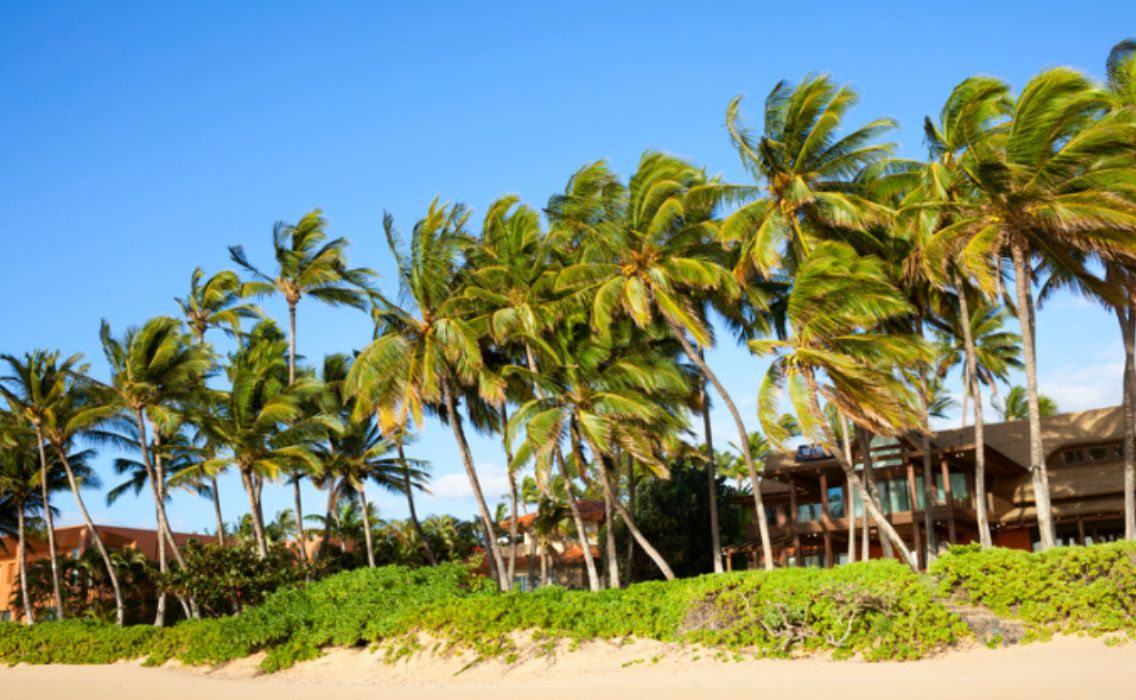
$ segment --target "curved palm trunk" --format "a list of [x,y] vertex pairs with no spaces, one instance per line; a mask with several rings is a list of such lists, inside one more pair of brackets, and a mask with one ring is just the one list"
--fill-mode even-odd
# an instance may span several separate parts
[[[301,475],[296,475],[292,480],[294,489],[295,511],[295,527],[300,560],[311,564],[311,560],[306,550],[306,535],[303,524],[302,502],[300,486]],[[295,383],[296,358],[296,302],[289,301],[289,387]]]
[[[918,572],[918,564],[892,525],[885,519],[866,489],[864,484],[856,473],[852,464],[844,459],[841,451],[834,448],[833,452],[848,481],[859,493],[866,509],[877,522],[882,535],[885,534],[899,552],[901,558],[913,571]],[[820,427],[829,446],[835,446],[835,439],[823,417],[817,397],[818,393],[814,377],[807,370],[802,373],[806,380],[809,390],[808,402],[810,411]]]
[[667,323],[673,336],[678,340],[687,356],[700,370],[704,378],[710,381],[728,408],[735,423],[739,436],[740,448],[743,453],[753,488],[755,514],[764,555],[764,568],[770,572],[773,568],[772,546],[761,491],[760,481],[750,449],[748,434],[738,409],[730,396],[716,376],[694,350],[687,339],[683,330],[671,319],[667,318]]
[[[181,553],[172,531],[165,508],[165,504],[167,496],[163,459],[160,449],[161,443],[161,431],[155,422],[151,420],[151,425],[154,435],[155,452],[153,456],[151,485],[155,491],[155,500],[158,505],[159,525],[159,539],[164,537],[177,564],[182,569],[186,569],[186,563]],[[194,597],[188,599],[179,596],[178,600],[182,606],[187,619],[200,619],[200,613]],[[144,442],[140,442],[140,447],[145,450],[145,432],[139,432]]]
[[35,427],[41,466],[41,486],[44,505],[44,513],[52,570],[52,581],[57,621],[65,620],[65,614],[60,582],[58,559],[56,547],[53,517],[49,497],[48,482],[49,484],[48,466],[45,449],[44,437],[40,426],[36,423]]
[[528,576],[527,580],[529,591],[535,590],[536,586],[536,575],[535,571],[537,554],[537,539],[534,532],[528,533],[529,541]]
[[[602,588],[599,575],[592,552],[585,525],[577,503],[560,445],[553,446],[553,457],[556,461],[577,532],[577,536],[582,545],[582,549],[591,592],[598,591]],[[535,374],[539,371],[530,344],[525,343],[526,363],[529,370]],[[544,398],[544,391],[538,387],[534,387],[536,395],[540,398]],[[530,570],[530,581],[532,575]]]
[[18,533],[17,556],[20,581],[21,595],[25,621],[26,625],[33,625],[35,622],[33,610],[27,584],[26,527],[24,509],[24,504],[20,503],[17,508]]
[[[709,398],[706,391],[706,381],[704,376],[700,378],[699,395],[702,406],[702,414],[707,455],[707,472],[710,513],[711,541],[713,564],[715,573],[723,573],[723,567],[720,536],[720,529],[717,494],[715,454],[713,448],[712,429],[710,415]],[[699,347],[699,357],[704,362],[704,351]]]
[[364,479],[360,483],[359,496],[362,509],[362,517],[364,529],[364,538],[367,551],[368,568],[375,568],[376,564],[374,554],[374,548],[372,540],[371,525],[368,510],[368,505],[366,497],[366,484]]
[[622,588],[617,556],[617,549],[614,531],[614,501],[616,496],[610,483],[604,482],[605,518],[608,525],[605,529],[605,539],[606,557],[608,561],[608,586],[612,589]]
[[1039,393],[1037,383],[1037,371],[1033,301],[1030,286],[1031,282],[1023,243],[1014,236],[1010,244],[1013,263],[1017,298],[1017,314],[1022,335],[1024,360],[1026,368],[1030,437],[1030,461],[1029,470],[1031,474],[1037,511],[1041,549],[1046,550],[1056,546],[1056,542],[1049,488],[1040,424]]
[[107,549],[96,526],[91,518],[80,493],[78,485],[64,450],[59,444],[53,445],[63,464],[73,496],[79,508],[90,533],[93,541],[100,554],[107,569],[108,576],[114,594],[116,605],[116,624],[120,627],[125,626],[125,605],[123,596],[116,571]]
[[219,496],[218,483],[215,475],[211,477],[211,484],[213,496],[213,503],[217,522],[218,542],[220,546],[225,546],[225,525],[223,520]]
[[396,441],[399,458],[403,463],[404,467],[404,486],[408,502],[410,519],[413,527],[423,545],[426,554],[431,566],[437,566],[438,562],[427,538],[426,537],[416,513],[416,509],[413,495],[413,491],[408,468],[405,467],[405,459],[401,437],[400,439]]
[[[919,378],[921,394],[921,407],[924,426],[920,436],[920,449],[922,453],[924,504],[923,514],[926,533],[926,562],[928,566],[935,559],[938,545],[932,512],[934,501],[934,475],[931,454],[930,433],[931,429],[929,409],[930,399],[925,367],[921,365],[919,369]],[[919,320],[920,330],[920,335],[922,338],[922,322]],[[911,509],[916,510],[917,504],[913,503]],[[915,543],[916,549],[919,543]]]
[[267,558],[268,552],[263,516],[253,479],[246,469],[241,468],[240,471],[243,483],[249,496],[250,504],[250,512],[259,558],[263,560]]
[[[966,376],[964,384],[967,389],[967,395],[973,395],[974,399],[975,424],[974,428],[975,456],[975,499],[976,517],[981,547],[985,549],[993,546],[988,515],[985,472],[984,425],[981,388],[978,375],[977,350],[971,327],[969,310],[962,279],[956,270],[955,277],[955,286],[958,292],[966,358]],[[964,422],[966,410],[964,405]]]
[[492,537],[493,529],[493,522],[483,495],[471,452],[465,437],[460,416],[457,411],[452,389],[447,378],[442,383],[444,399],[450,424],[459,448],[464,466],[478,505],[483,528],[488,538],[487,545],[490,549],[491,563],[497,572],[498,584],[502,591],[507,591],[509,587],[500,577],[500,572],[504,572],[504,561],[499,543]]
[[[595,462],[600,471],[600,480],[603,486],[605,498],[610,498],[613,506],[618,514],[622,517],[631,534],[660,570],[668,581],[675,578],[673,571],[661,555],[645,537],[637,527],[633,518],[619,501],[611,496],[610,475],[602,457],[602,453],[588,437],[588,446],[595,456]],[[618,587],[617,583],[612,587]]]

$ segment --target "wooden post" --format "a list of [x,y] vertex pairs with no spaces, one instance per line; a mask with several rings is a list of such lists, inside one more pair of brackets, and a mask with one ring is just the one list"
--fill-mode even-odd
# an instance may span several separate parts
[[832,523],[830,518],[827,479],[827,477],[822,471],[819,475],[822,509],[822,521],[824,529],[825,556],[827,569],[832,569],[835,565],[832,542]]
[[1078,517],[1077,522],[1078,526],[1079,538],[1079,542],[1080,546],[1085,546],[1086,542],[1085,528],[1084,519],[1083,517]]
[[799,567],[803,566],[800,535],[796,528],[798,511],[796,481],[793,476],[789,476],[790,497],[789,520],[789,526],[792,533],[795,551],[796,565]]
[[950,474],[946,451],[941,452],[941,470],[944,483],[944,489],[946,497],[949,542],[953,545],[957,544],[957,537],[954,513],[954,502],[952,489],[950,479]]
[[[922,570],[926,568],[925,556],[919,520],[917,516],[920,511],[918,507],[918,490],[916,484],[913,465],[909,462],[907,466],[907,478],[909,490],[909,496],[911,503],[912,523],[914,540],[913,545],[918,567]],[[926,514],[926,503],[922,512]],[[927,526],[932,527],[931,523],[927,521]]]

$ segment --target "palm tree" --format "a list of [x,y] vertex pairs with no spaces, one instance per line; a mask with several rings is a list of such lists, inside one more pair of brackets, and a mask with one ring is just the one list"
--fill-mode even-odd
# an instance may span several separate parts
[[[260,495],[264,480],[275,481],[283,474],[305,468],[317,473],[323,467],[317,454],[319,444],[326,439],[328,431],[342,431],[343,425],[335,416],[306,409],[311,399],[324,388],[315,377],[304,376],[289,384],[286,359],[287,343],[273,322],[266,320],[257,325],[245,346],[232,355],[226,371],[232,388],[219,392],[215,411],[200,417],[200,429],[211,440],[226,447],[223,455],[203,461],[198,468],[208,474],[231,465],[236,467],[249,498],[253,529],[260,558],[266,558],[268,554],[266,529]],[[303,549],[304,541],[299,540],[296,545]]]
[[[996,382],[1008,383],[1010,370],[1022,370],[1020,334],[1004,330],[1004,321],[1011,313],[1006,309],[988,305],[978,304],[970,315],[969,331],[974,347],[976,378],[980,384],[990,387],[996,399],[999,395]],[[962,312],[945,316],[948,332],[935,331],[934,335],[938,357],[934,374],[937,379],[944,379],[954,367],[961,365],[964,377],[970,377],[970,369],[967,362],[966,335],[962,326]],[[972,395],[971,387],[965,380],[962,407],[964,428],[967,422],[968,405]],[[974,401],[982,401],[982,396],[974,396]]]
[[[376,339],[360,353],[347,376],[345,393],[358,397],[357,412],[376,412],[383,433],[390,435],[412,421],[421,429],[425,411],[444,412],[444,418],[452,430],[479,509],[482,529],[492,533],[492,522],[457,405],[464,387],[475,386],[495,406],[504,398],[502,386],[485,372],[477,333],[453,306],[460,286],[458,265],[463,249],[470,244],[465,230],[469,215],[464,206],[439,205],[435,199],[424,218],[416,223],[407,251],[390,215],[384,215],[384,227],[389,248],[396,259],[403,307],[386,299],[375,301]],[[500,546],[492,537],[487,545],[496,568],[500,590],[509,590],[503,575],[506,570]]]
[[[995,401],[994,406],[1002,421],[1013,421],[1026,420],[1029,416],[1029,405],[1027,391],[1023,386],[1013,386],[1007,393],[1003,401]],[[1037,405],[1040,416],[1045,417],[1056,415],[1060,412],[1055,400],[1040,394],[1037,398]]]
[[1042,549],[1052,548],[1056,544],[1041,429],[1036,357],[1033,260],[1039,260],[1042,268],[1063,270],[1103,296],[1122,299],[1123,294],[1093,276],[1080,258],[1108,259],[1136,254],[1136,203],[1127,191],[1136,181],[1136,172],[1122,159],[1108,157],[1132,147],[1136,126],[1121,113],[1109,113],[1110,97],[1083,74],[1068,68],[1051,68],[1033,77],[1012,102],[1008,118],[984,139],[968,144],[965,178],[982,196],[972,201],[953,202],[949,209],[953,222],[934,236],[943,250],[938,259],[956,253],[980,270],[1008,248],[1013,265],[1017,315],[1022,334],[1030,428],[1030,470],[1034,484]]
[[[41,467],[36,434],[22,425],[15,415],[0,411],[0,506],[5,514],[14,513],[17,548],[16,556],[19,574],[22,607],[26,624],[35,623],[34,610],[28,588],[27,538],[29,528],[38,526],[41,520],[37,514],[44,510]],[[47,472],[49,479],[46,490],[49,494],[66,489],[68,485],[57,463],[53,461]]]
[[12,414],[31,427],[35,434],[40,458],[40,481],[51,564],[53,593],[57,620],[63,620],[65,616],[52,511],[50,506],[48,464],[44,431],[45,423],[50,420],[51,412],[65,390],[67,376],[81,360],[81,356],[75,355],[59,363],[58,354],[37,350],[26,355],[24,362],[11,355],[0,355],[0,359],[8,363],[13,375],[0,378],[0,393],[8,403]]
[[778,396],[784,389],[792,400],[803,436],[829,449],[879,528],[914,571],[918,564],[845,456],[824,417],[819,401],[821,395],[860,428],[877,435],[899,436],[922,425],[921,411],[915,406],[917,400],[897,376],[897,368],[930,360],[930,347],[920,336],[879,332],[882,323],[912,313],[912,306],[888,279],[883,263],[875,257],[860,257],[847,243],[825,242],[814,248],[800,267],[790,300],[788,319],[793,335],[787,340],[752,340],[748,347],[758,355],[775,354],[759,393],[759,415],[765,432],[776,444],[785,438],[785,429],[779,423]]
[[[189,294],[184,298],[175,299],[182,311],[185,321],[199,344],[204,344],[207,330],[218,327],[231,335],[239,334],[242,320],[261,318],[264,314],[255,304],[239,303],[252,295],[269,293],[273,288],[262,282],[243,283],[233,271],[221,271],[201,284],[204,273],[199,266],[192,274]],[[218,485],[216,475],[210,475],[211,489],[218,526],[219,544],[224,545],[224,527],[221,511]]]
[[[114,338],[106,320],[101,324],[100,337],[111,372],[111,384],[102,386],[100,404],[87,409],[81,419],[87,424],[116,417],[123,421],[133,421],[143,465],[146,469],[158,516],[159,545],[159,566],[165,572],[166,542],[178,565],[184,568],[185,562],[174,540],[166,513],[164,488],[166,480],[161,451],[151,453],[148,435],[152,433],[155,445],[160,446],[163,433],[179,423],[178,404],[192,401],[200,392],[207,374],[213,369],[214,357],[207,346],[196,344],[180,330],[180,321],[167,317],[156,317],[149,320],[140,328],[129,328],[121,339]],[[159,600],[157,625],[164,625],[164,595]]]
[[797,85],[779,82],[765,99],[764,134],[758,138],[746,125],[741,114],[741,96],[732,99],[726,114],[727,129],[744,166],[761,187],[738,191],[738,195],[760,196],[728,217],[721,226],[724,239],[742,241],[735,274],[742,281],[754,271],[767,278],[778,268],[791,273],[817,242],[828,237],[831,229],[863,229],[880,221],[886,209],[867,201],[857,178],[864,169],[891,154],[893,144],[874,144],[876,139],[898,126],[893,119],[877,119],[843,136],[840,132],[848,112],[859,102],[859,94],[849,85],[837,87],[828,75],[810,75]]
[[[345,251],[349,243],[345,238],[329,240],[326,231],[327,223],[318,209],[307,214],[294,226],[279,221],[273,227],[273,250],[277,268],[274,276],[260,271],[249,262],[242,246],[231,246],[229,250],[232,260],[254,276],[261,284],[253,293],[281,293],[289,308],[289,385],[296,382],[296,308],[305,295],[333,306],[345,305],[362,310],[367,308],[367,295],[374,272],[366,268],[350,269]],[[301,471],[290,478],[294,488],[297,533],[302,559],[307,556],[302,544],[306,541],[303,528],[300,482],[304,475]]]

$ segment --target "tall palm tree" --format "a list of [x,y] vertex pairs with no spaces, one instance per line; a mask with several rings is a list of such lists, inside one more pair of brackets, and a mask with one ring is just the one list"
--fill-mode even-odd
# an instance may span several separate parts
[[749,348],[758,355],[775,354],[759,393],[759,415],[765,432],[777,444],[786,434],[779,420],[778,395],[784,390],[792,401],[803,436],[828,448],[882,532],[913,571],[918,565],[905,543],[885,517],[841,448],[824,417],[819,401],[821,396],[859,427],[876,435],[899,436],[919,427],[923,421],[915,397],[897,376],[897,368],[927,361],[931,357],[930,346],[919,336],[879,332],[881,323],[913,312],[910,303],[890,282],[880,259],[860,256],[847,244],[826,241],[813,249],[800,268],[789,303],[790,339],[749,341]]
[[[156,317],[149,320],[140,328],[128,328],[123,338],[114,338],[109,325],[105,320],[100,327],[100,337],[111,372],[110,384],[102,386],[100,404],[87,409],[81,419],[88,424],[116,417],[123,421],[131,421],[137,433],[140,455],[150,483],[158,518],[159,548],[159,565],[164,568],[166,543],[179,566],[185,567],[184,559],[174,540],[166,513],[164,488],[166,479],[160,452],[151,454],[149,435],[153,435],[154,444],[160,445],[162,435],[179,422],[179,404],[190,401],[201,391],[205,378],[214,366],[213,354],[207,346],[196,344],[182,331],[180,322],[170,317]],[[157,625],[164,625],[164,595],[159,600]]]
[[8,403],[12,414],[31,428],[35,434],[40,460],[40,481],[51,564],[53,593],[57,620],[64,620],[65,614],[56,546],[54,524],[48,488],[50,483],[46,451],[45,424],[51,420],[51,413],[67,388],[67,377],[81,360],[81,355],[76,355],[59,362],[59,354],[38,350],[27,354],[24,361],[10,355],[0,355],[0,359],[8,363],[11,375],[0,378],[0,393]]
[[818,242],[829,237],[832,229],[864,229],[884,220],[887,210],[867,200],[857,178],[863,170],[891,154],[894,145],[873,143],[898,125],[890,118],[875,119],[848,134],[840,133],[848,113],[859,101],[859,94],[849,85],[837,87],[829,75],[808,75],[797,85],[779,82],[765,99],[764,132],[760,137],[748,128],[741,113],[741,96],[733,98],[726,112],[726,125],[744,166],[758,184],[736,194],[754,199],[724,220],[721,231],[725,239],[742,241],[734,275],[745,280],[754,271],[767,278],[777,269],[791,272]]
[[[242,282],[236,273],[228,270],[217,273],[202,283],[205,274],[199,266],[192,274],[189,294],[184,298],[175,299],[182,311],[186,323],[198,343],[203,345],[208,329],[219,328],[231,335],[239,334],[241,321],[263,317],[263,312],[254,304],[240,302],[253,295],[270,293],[273,288],[263,282]],[[224,545],[224,526],[221,512],[219,490],[216,474],[209,477],[218,527],[219,544]]]
[[1136,183],[1136,172],[1121,159],[1107,157],[1131,147],[1136,134],[1136,126],[1122,114],[1109,113],[1110,97],[1083,74],[1070,68],[1050,68],[1033,77],[1012,102],[1008,118],[985,139],[968,144],[965,177],[982,197],[950,205],[953,222],[935,235],[943,249],[940,259],[953,254],[981,261],[973,267],[984,267],[1008,249],[1013,265],[1017,315],[1022,334],[1030,424],[1030,470],[1036,496],[1042,549],[1056,545],[1041,429],[1037,373],[1033,284],[1035,259],[1044,268],[1062,270],[1105,297],[1120,298],[1124,295],[1094,277],[1079,258],[1107,259],[1136,254],[1136,205],[1129,191]]
[[[304,295],[333,306],[346,306],[367,310],[367,294],[374,271],[364,268],[350,269],[345,250],[350,242],[344,238],[329,240],[326,231],[327,223],[318,209],[304,215],[295,226],[278,221],[273,227],[273,250],[276,267],[275,273],[262,272],[250,263],[241,245],[229,247],[232,260],[255,277],[263,285],[253,290],[257,293],[280,293],[289,306],[289,385],[296,382],[296,308]],[[300,472],[291,477],[294,490],[297,534],[302,558],[307,556],[302,545],[306,540],[304,535],[300,483],[304,473]]]
[[[0,413],[0,500],[6,510],[14,511],[17,546],[16,556],[20,582],[21,603],[26,624],[35,624],[35,615],[28,588],[27,540],[29,527],[38,527],[42,519],[38,516],[44,509],[41,466],[36,435],[33,431],[23,426],[16,416],[5,411]],[[47,472],[49,479],[46,490],[49,494],[69,488],[58,463],[53,460]]]
[[[504,399],[502,384],[486,373],[476,331],[452,303],[460,291],[459,266],[463,250],[471,243],[466,231],[469,214],[463,206],[439,205],[435,199],[424,218],[415,223],[409,248],[405,247],[389,213],[383,219],[389,249],[397,260],[402,306],[388,300],[376,301],[376,339],[360,353],[347,376],[345,392],[358,398],[357,412],[376,412],[382,432],[392,435],[412,420],[420,430],[426,410],[441,414],[452,430],[479,509],[480,524],[486,532],[493,532],[493,524],[466,436],[458,404],[466,387],[472,386],[494,405]],[[502,576],[506,570],[500,544],[491,538],[487,544],[497,572],[501,591],[510,588]]]
[[[1007,309],[978,303],[970,314],[969,331],[974,347],[976,378],[980,384],[990,387],[995,398],[999,396],[997,382],[1008,383],[1011,370],[1021,370],[1024,366],[1021,361],[1021,335],[1004,329],[1004,321],[1011,314]],[[955,366],[961,366],[964,378],[970,376],[961,312],[946,317],[948,332],[938,331],[934,333],[938,358],[935,368],[935,377],[942,381]],[[972,396],[971,386],[965,380],[962,407],[964,428],[967,424],[968,406]],[[980,395],[972,397],[976,401],[983,400]]]
[[[252,520],[259,556],[266,559],[268,542],[261,501],[261,491],[264,481],[276,481],[282,475],[305,467],[316,473],[323,467],[317,453],[319,444],[326,439],[328,432],[342,431],[344,426],[337,417],[309,409],[310,400],[324,388],[315,377],[303,376],[290,383],[286,360],[287,344],[273,322],[266,320],[257,325],[245,346],[232,355],[226,370],[231,386],[228,391],[219,392],[215,411],[200,417],[202,433],[226,448],[221,455],[201,462],[199,469],[208,474],[231,465],[237,468],[249,499]],[[299,540],[296,545],[302,549],[305,541]]]

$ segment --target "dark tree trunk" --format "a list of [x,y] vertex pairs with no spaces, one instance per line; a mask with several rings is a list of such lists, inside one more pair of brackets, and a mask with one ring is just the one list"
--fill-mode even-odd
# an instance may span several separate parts
[[1136,540],[1136,311],[1129,307],[1117,307],[1116,312],[1121,328],[1125,351],[1125,360],[1123,386],[1124,426],[1124,505],[1125,539]]

